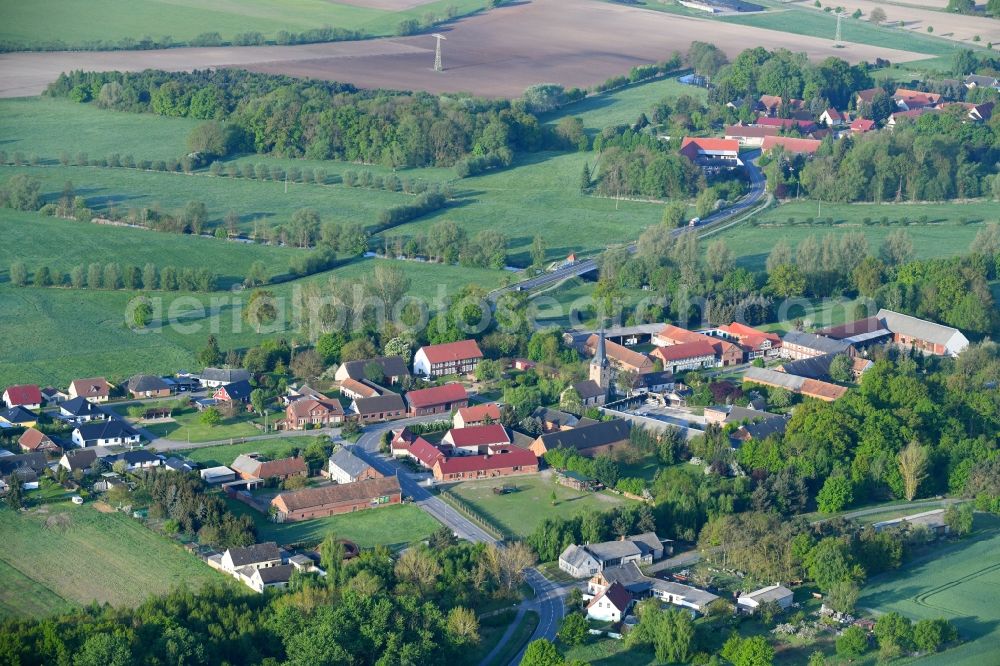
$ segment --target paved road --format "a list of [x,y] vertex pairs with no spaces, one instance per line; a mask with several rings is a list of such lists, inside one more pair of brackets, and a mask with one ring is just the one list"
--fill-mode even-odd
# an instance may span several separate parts
[[898,510],[907,510],[913,514],[936,508],[946,507],[953,504],[968,502],[969,500],[954,498],[939,498],[913,501],[907,504],[893,504],[876,506],[840,514],[811,521],[811,524],[817,524],[838,518],[849,519],[857,518],[875,514],[890,512]]
[[[760,156],[760,151],[754,151],[748,154],[745,162],[751,183],[748,193],[732,206],[708,216],[697,225],[696,229],[700,231],[708,229],[745,212],[758,204],[765,194],[765,178],[755,162]],[[491,296],[496,297],[504,292],[513,290],[528,291],[551,285],[569,278],[586,274],[599,268],[597,258],[583,260],[491,292]],[[688,231],[690,227],[682,227],[672,231],[671,236],[676,237]],[[629,253],[637,252],[637,243],[631,243],[625,247]]]

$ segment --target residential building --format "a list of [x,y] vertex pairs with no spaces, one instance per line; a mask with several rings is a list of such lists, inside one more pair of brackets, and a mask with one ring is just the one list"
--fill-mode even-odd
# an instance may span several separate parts
[[23,489],[28,490],[37,489],[40,476],[44,474],[47,467],[47,461],[45,452],[32,452],[16,455],[9,455],[0,457],[0,478],[9,486],[14,478],[20,481]]
[[933,108],[940,104],[942,100],[941,94],[913,90],[902,88],[898,88],[893,96],[893,98],[896,103],[897,107],[904,111],[908,111],[920,109]]
[[706,612],[708,606],[719,597],[704,590],[676,582],[649,577],[643,574],[635,561],[620,566],[608,567],[595,573],[588,583],[588,593],[596,596],[607,590],[611,586],[617,584],[623,587],[636,599],[655,598],[662,602],[675,605],[702,613]]
[[872,131],[877,127],[873,120],[862,118],[856,118],[849,126],[850,132],[854,134],[863,134]]
[[65,420],[76,423],[82,423],[97,420],[105,420],[110,418],[110,415],[102,409],[95,403],[83,397],[76,397],[59,404],[59,416]]
[[408,392],[406,396],[408,407],[408,415],[417,416],[440,413],[446,413],[468,406],[468,395],[464,386],[458,383],[451,383]]
[[324,428],[344,421],[345,416],[343,408],[338,400],[327,398],[323,396],[319,398],[306,397],[297,399],[290,403],[285,410],[284,428],[290,430],[302,430],[312,427]]
[[497,423],[491,424],[450,429],[442,439],[442,444],[452,447],[457,455],[474,455],[484,453],[488,453],[491,448],[508,446],[512,441],[504,425]]
[[699,166],[708,167],[723,167],[732,168],[744,165],[739,157],[739,144],[738,140],[726,139],[691,137],[683,137],[680,153]]
[[550,432],[570,429],[576,426],[579,420],[578,417],[567,412],[545,407],[537,407],[533,412],[531,417],[540,420],[544,432]]
[[38,421],[38,415],[23,406],[16,406],[5,410],[0,411],[0,427],[21,427],[28,428],[36,426]]
[[653,361],[646,355],[611,341],[604,340],[603,333],[590,335],[584,343],[584,349],[587,354],[597,357],[602,342],[604,346],[604,354],[616,371],[626,371],[639,375],[654,371]]
[[776,116],[783,106],[793,111],[801,108],[804,101],[792,98],[786,100],[780,96],[768,95],[761,95],[753,110],[771,117]]
[[706,334],[736,342],[743,350],[746,360],[751,361],[757,358],[777,356],[780,352],[781,338],[775,334],[763,332],[741,323],[734,322],[705,332]]
[[474,373],[476,367],[483,358],[483,354],[475,340],[464,340],[455,342],[421,347],[414,356],[413,362],[414,374],[432,378],[455,374],[462,375],[469,375]]
[[818,380],[801,377],[770,369],[750,367],[744,375],[744,382],[753,383],[785,389],[795,393],[825,401],[831,402],[846,394],[847,388],[826,382]]
[[367,398],[375,397],[382,394],[380,390],[365,380],[357,380],[348,378],[341,381],[339,387],[341,395],[350,399]]
[[281,551],[274,541],[243,547],[235,547],[227,549],[222,555],[220,563],[223,571],[233,574],[242,569],[261,569],[279,566],[284,562]]
[[251,453],[239,455],[230,466],[242,479],[249,480],[261,479],[266,480],[274,479],[282,481],[293,476],[308,477],[308,467],[304,459],[300,457],[292,457],[269,461],[262,458],[259,454]]
[[606,589],[596,594],[586,607],[587,617],[598,621],[619,622],[627,615],[633,601],[632,596],[620,583],[613,583]]
[[686,371],[716,366],[716,350],[710,342],[701,340],[661,347],[657,347],[650,353],[651,357],[660,361],[665,372],[676,374]]
[[204,388],[216,388],[228,384],[244,380],[249,381],[252,375],[246,370],[242,369],[218,368],[205,368],[199,376],[200,385]]
[[653,532],[648,532],[637,535],[628,536],[618,540],[592,544],[567,546],[559,557],[559,568],[577,578],[590,576],[608,567],[613,567],[632,562],[640,564],[650,564],[661,559],[668,550],[663,541]]
[[772,136],[778,136],[781,130],[779,127],[748,125],[734,125],[725,127],[724,138],[728,140],[736,140],[741,147],[757,148],[761,147],[765,138]]
[[71,473],[75,472],[79,470],[85,473],[89,473],[93,465],[98,459],[97,452],[93,449],[74,449],[65,452],[59,461],[59,465]]
[[93,421],[77,425],[71,436],[74,444],[80,447],[103,446],[133,446],[138,445],[141,439],[139,433],[123,421],[115,419],[100,421]]
[[781,610],[786,610],[792,606],[793,602],[793,592],[787,588],[779,584],[774,584],[739,596],[737,600],[737,610],[750,614],[754,614],[762,604],[771,602],[777,604]]
[[241,380],[226,384],[217,388],[213,394],[213,398],[219,402],[238,402],[248,404],[250,401],[250,395],[253,390],[249,380]]
[[820,115],[819,120],[827,126],[830,127],[836,127],[844,125],[848,122],[849,119],[847,114],[831,107],[827,109]]
[[183,473],[194,472],[197,468],[196,464],[195,464],[178,457],[172,456],[167,458],[163,462],[163,469]]
[[57,453],[61,452],[61,447],[54,442],[49,436],[32,427],[27,429],[18,439],[18,443],[21,449],[28,452],[40,452]]
[[781,147],[785,153],[794,154],[801,154],[812,155],[818,150],[822,143],[819,139],[799,138],[783,136],[771,136],[764,139],[761,146],[762,152],[767,153],[777,147]]
[[328,460],[328,474],[330,478],[338,483],[353,483],[358,481],[383,476],[379,472],[361,458],[354,454],[350,447],[343,446],[334,451]]
[[358,381],[368,378],[364,369],[374,364],[380,367],[382,375],[382,381],[391,385],[399,382],[410,374],[402,357],[398,356],[382,356],[369,359],[343,362],[337,370],[334,379],[340,383],[347,379],[352,379]]
[[706,342],[713,347],[717,366],[726,367],[742,363],[744,354],[739,345],[722,338],[691,331],[672,325],[665,325],[661,330],[652,336],[651,341],[655,346],[663,347],[692,342]]
[[149,469],[158,467],[162,464],[162,460],[156,455],[144,450],[136,450],[121,453],[113,456],[109,456],[105,459],[108,464],[111,465],[118,461],[124,461],[127,471],[134,471],[142,469]]
[[784,435],[790,417],[781,415],[767,415],[741,424],[731,434],[729,438],[735,442],[744,443],[752,441],[761,441],[771,436]]
[[3,402],[8,408],[21,407],[30,410],[37,410],[41,408],[42,404],[42,398],[40,388],[36,385],[15,385],[9,387],[3,392],[2,397]]
[[881,93],[885,93],[882,87],[877,87],[858,91],[856,94],[856,106],[859,110],[864,105],[869,105],[874,101],[875,97]]
[[956,356],[969,346],[969,340],[957,329],[882,308],[876,315],[877,319],[883,323],[884,327],[892,332],[894,343],[901,347],[918,350],[926,354],[949,356]]
[[144,398],[167,397],[171,395],[171,387],[163,378],[152,375],[144,375],[140,374],[134,376],[127,381],[127,391],[135,398]]
[[556,448],[572,448],[582,455],[590,457],[629,444],[630,423],[621,419],[613,419],[586,425],[580,425],[571,429],[545,433],[536,438],[529,449],[537,456],[541,457],[549,450]]
[[438,460],[445,458],[444,452],[439,448],[421,437],[413,435],[406,429],[394,438],[391,444],[391,452],[394,457],[408,457],[427,469],[432,469]]
[[453,423],[455,428],[464,428],[472,426],[498,422],[500,418],[500,409],[498,403],[490,402],[458,409],[453,418]]
[[917,108],[912,110],[898,111],[891,114],[886,122],[886,127],[891,129],[901,122],[904,121],[915,121],[923,115],[927,113],[931,113],[935,110],[928,108]]
[[351,404],[349,410],[349,415],[364,423],[380,422],[404,417],[406,413],[406,407],[401,396],[395,393],[386,392],[382,395],[370,398],[355,399]]
[[281,493],[272,500],[271,505],[276,509],[276,522],[290,522],[346,513],[400,503],[403,498],[398,480],[395,476],[373,478],[346,484],[340,484]]
[[996,77],[985,75],[970,74],[965,77],[963,83],[969,90],[979,87],[992,88],[1000,90],[1000,80]]
[[110,395],[111,387],[104,377],[94,377],[74,380],[70,383],[68,394],[69,398],[83,398],[94,403],[99,403],[108,402]]
[[535,473],[539,471],[539,462],[535,454],[528,450],[514,447],[494,449],[492,453],[484,455],[462,455],[437,458],[432,466],[433,475],[439,481],[453,481],[499,477],[517,474]]
[[44,405],[57,405],[63,401],[69,399],[68,393],[51,386],[40,388],[40,392]]
[[801,331],[793,330],[785,334],[782,340],[780,357],[794,360],[812,358],[828,354],[847,354],[851,356],[856,355],[856,351],[849,342]]

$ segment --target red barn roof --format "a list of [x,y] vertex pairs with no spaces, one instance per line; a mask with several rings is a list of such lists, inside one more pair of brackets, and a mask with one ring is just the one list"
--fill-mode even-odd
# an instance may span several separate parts
[[499,424],[490,424],[461,428],[452,428],[445,437],[450,440],[455,447],[476,446],[484,446],[492,444],[501,444],[510,443],[510,438],[505,428]]
[[458,409],[458,413],[464,423],[470,423],[481,422],[488,418],[497,422],[500,418],[500,411],[499,406],[495,403],[487,403]]
[[406,396],[407,401],[412,408],[420,408],[466,400],[469,398],[464,385],[457,383],[444,384],[446,385],[427,388],[409,392]]
[[739,144],[736,140],[712,138],[692,137],[685,137],[682,142],[681,150],[693,146],[700,151],[712,151],[714,152],[727,151],[738,153],[739,149]]
[[658,347],[650,354],[661,359],[665,362],[678,361],[693,358],[715,355],[715,349],[709,341],[705,340],[697,340],[663,347]]
[[458,456],[438,459],[435,464],[441,475],[518,467],[538,465],[538,457],[529,450],[514,447],[492,455]]
[[425,346],[421,348],[430,363],[435,364],[451,362],[477,358],[483,358],[483,354],[475,340],[464,340],[456,342]]
[[766,152],[780,145],[787,152],[791,153],[814,154],[821,144],[821,140],[774,136],[764,138],[762,146],[762,151]]

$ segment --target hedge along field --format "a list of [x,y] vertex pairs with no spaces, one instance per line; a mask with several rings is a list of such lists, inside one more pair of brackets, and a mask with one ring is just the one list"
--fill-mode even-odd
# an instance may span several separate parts
[[[886,236],[898,229],[903,229],[912,237],[916,258],[935,258],[965,254],[984,222],[997,221],[1000,217],[996,202],[905,204],[822,204],[821,215],[817,217],[817,203],[813,201],[788,202],[759,215],[760,227],[744,223],[709,237],[703,242],[705,246],[717,237],[724,240],[737,258],[737,264],[755,270],[764,270],[767,255],[778,242],[784,241],[793,247],[808,235],[821,238],[827,234],[864,233],[873,253],[877,253],[879,246]],[[889,224],[863,225],[864,217],[878,222],[884,216],[889,218]],[[815,220],[824,220],[828,217],[834,218],[835,225],[816,224]],[[920,223],[919,219],[926,214],[928,223]],[[805,225],[805,219],[814,218],[813,224]],[[788,225],[788,218],[795,218],[796,224]],[[912,223],[904,225],[901,221],[905,217]],[[969,224],[958,223],[964,217]]]
[[[291,327],[258,333],[241,319],[238,303],[243,303],[250,292],[202,294],[175,292],[151,292],[150,297],[162,298],[163,312],[174,306],[184,325],[157,327],[142,333],[130,330],[123,324],[127,305],[135,292],[26,287],[20,288],[0,282],[0,336],[7,350],[0,357],[0,386],[25,382],[63,386],[76,377],[99,375],[121,379],[137,373],[170,373],[195,367],[195,357],[210,333],[215,333],[222,349],[251,347],[268,338],[291,337],[300,331]],[[411,280],[409,294],[433,302],[440,293],[451,295],[470,283],[491,289],[499,285],[503,271],[404,261],[393,261]],[[358,259],[341,267],[300,280],[267,287],[288,306],[286,312],[291,318],[291,297],[296,286],[310,280],[322,283],[331,276],[343,279],[360,279],[372,272],[375,263],[391,260]]]
[[0,234],[7,238],[17,238],[19,242],[0,244],[0,276],[8,278],[11,262],[22,261],[31,275],[42,264],[68,275],[73,266],[112,262],[143,267],[148,261],[160,268],[170,265],[179,268],[208,268],[220,276],[220,287],[243,281],[251,264],[257,261],[263,262],[269,277],[288,273],[289,261],[309,250],[245,243],[186,235],[73,221],[49,217],[38,213],[0,209]]
[[[84,605],[91,602],[136,605],[149,596],[159,594],[181,585],[194,589],[209,581],[221,582],[225,579],[178,545],[155,533],[138,521],[119,513],[100,513],[90,505],[78,506],[59,502],[25,514],[0,510],[0,532],[5,536],[0,541],[0,611],[39,614],[63,610],[69,605]],[[29,599],[19,598],[19,592],[42,590],[38,596]]]
[[4,27],[0,29],[0,41],[12,41],[25,44],[50,42],[57,39],[73,45],[95,40],[117,41],[122,38],[133,38],[170,36],[174,41],[186,41],[206,32],[219,32],[225,41],[237,34],[256,30],[271,39],[278,30],[300,32],[325,26],[360,31],[370,36],[393,34],[401,20],[409,18],[422,19],[427,12],[443,18],[447,8],[454,5],[460,14],[482,9],[486,3],[481,0],[443,0],[388,3],[389,8],[398,5],[401,9],[387,10],[362,6],[358,3],[317,0],[241,0],[237,2],[222,0],[93,0],[83,3],[60,0],[34,0],[30,2],[0,0],[0,12],[5,18]]
[[1000,518],[978,513],[973,536],[953,544],[940,546],[927,556],[905,565],[897,571],[874,578],[864,588],[857,607],[883,612],[897,611],[913,620],[943,617],[954,622],[964,643],[955,648],[921,658],[918,663],[929,666],[975,666],[996,662],[1000,640],[1000,606],[996,603],[1000,592],[1000,562],[996,557],[1000,544]]
[[[103,110],[91,104],[81,104],[67,100],[39,97],[33,98],[8,99],[0,101],[0,134],[5,139],[0,148],[10,157],[19,150],[27,157],[34,155],[56,162],[65,151],[74,160],[78,152],[85,152],[90,159],[102,159],[116,152],[121,155],[132,154],[135,159],[163,160],[180,157],[186,153],[186,137],[191,130],[203,121],[185,118],[177,118]],[[69,8],[77,3],[60,3]],[[19,7],[33,3],[18,3]]]

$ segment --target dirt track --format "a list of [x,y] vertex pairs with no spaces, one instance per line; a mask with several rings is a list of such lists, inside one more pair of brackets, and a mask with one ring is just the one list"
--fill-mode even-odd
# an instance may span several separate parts
[[660,60],[676,51],[685,52],[692,40],[712,41],[732,56],[748,47],[787,48],[817,58],[836,56],[856,62],[881,57],[898,63],[927,57],[922,54],[849,43],[845,48],[835,49],[832,41],[588,0],[531,0],[458,21],[448,29],[443,51],[445,72],[433,72],[434,39],[426,36],[300,46],[201,48],[133,52],[21,53],[0,55],[0,97],[36,95],[62,71],[72,69],[97,70],[139,70],[151,67],[170,70],[232,66],[267,72],[350,82],[360,86],[450,92],[467,91],[486,96],[517,96],[529,85],[550,81],[569,86],[587,86],[628,71],[634,65]]

